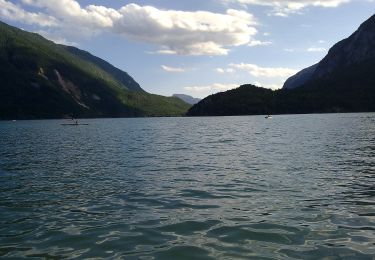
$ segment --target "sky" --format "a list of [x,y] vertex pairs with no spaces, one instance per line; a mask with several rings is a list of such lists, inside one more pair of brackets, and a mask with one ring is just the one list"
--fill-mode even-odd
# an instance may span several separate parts
[[242,84],[251,84],[273,89],[281,88],[286,79],[300,70],[320,61],[335,43],[349,36],[366,20],[375,13],[375,0],[142,0],[138,1],[118,0],[0,0],[0,20],[28,31],[36,32],[57,43],[75,46],[103,59],[128,73],[148,92],[168,96],[178,93],[203,98],[208,95],[237,87]]

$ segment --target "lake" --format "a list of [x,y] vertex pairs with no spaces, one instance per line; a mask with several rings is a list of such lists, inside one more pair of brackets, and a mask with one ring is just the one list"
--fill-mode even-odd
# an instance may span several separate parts
[[80,121],[90,125],[62,126],[68,120],[0,121],[0,258],[19,258],[23,257],[52,258],[183,259],[374,259],[375,251],[375,113],[365,114],[283,115],[267,119],[262,116],[187,118],[91,119]]

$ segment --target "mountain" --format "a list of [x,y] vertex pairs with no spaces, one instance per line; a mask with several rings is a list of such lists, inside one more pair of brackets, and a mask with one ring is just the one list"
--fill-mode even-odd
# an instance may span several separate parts
[[287,79],[283,86],[284,89],[293,89],[301,86],[311,79],[311,77],[314,73],[318,65],[319,64],[316,64],[302,70],[293,76]]
[[67,46],[61,45],[61,46],[74,55],[79,57],[80,58],[89,62],[93,63],[109,74],[113,76],[119,82],[124,86],[126,86],[127,89],[135,91],[140,91],[144,92],[144,91],[136,81],[127,73],[113,66],[109,63],[97,57],[90,54],[89,52],[81,50],[75,47],[71,46]]
[[199,98],[195,98],[191,96],[184,94],[174,94],[173,97],[176,97],[180,99],[189,104],[193,105],[197,103],[202,100]]
[[208,96],[197,104],[190,108],[187,114],[189,116],[223,116],[238,115],[261,114],[268,114],[272,108],[274,100],[274,93],[272,90],[258,87],[248,84],[250,85],[243,85],[238,88],[215,94]]
[[310,113],[353,112],[375,112],[375,106],[375,14],[361,25],[358,30],[348,38],[338,43],[332,47],[325,58],[317,64],[303,70],[287,80],[282,89],[273,91],[249,85],[240,86],[239,88],[209,96],[189,109],[187,116],[242,115],[257,114],[287,114]]
[[190,105],[174,97],[167,97],[146,93],[134,79],[124,72],[103,60],[77,48],[56,44],[37,34],[24,31],[0,22],[0,119],[62,118],[71,116],[78,117],[124,117],[147,116],[176,116],[184,114]]
[[351,74],[351,78],[355,78],[356,85],[363,84],[367,84],[367,80],[372,73],[370,69],[370,65],[375,63],[375,15],[373,15],[359,27],[357,31],[353,33],[350,37],[339,42],[332,47],[324,58],[317,64],[305,69],[288,79],[285,83],[283,88],[289,89],[299,87],[301,87],[314,81],[323,80],[336,80],[333,78],[338,78],[343,77],[344,74],[349,72]]
[[324,84],[316,87],[302,87],[291,89],[272,90],[248,84],[228,91],[215,94],[207,97],[198,103],[192,106],[187,112],[186,116],[221,116],[244,115],[286,114],[325,113],[350,112],[375,112],[375,92],[374,87],[348,88],[340,88],[340,83],[344,83],[345,79],[338,81],[339,85],[335,86],[335,82],[330,82],[334,87],[326,87]]

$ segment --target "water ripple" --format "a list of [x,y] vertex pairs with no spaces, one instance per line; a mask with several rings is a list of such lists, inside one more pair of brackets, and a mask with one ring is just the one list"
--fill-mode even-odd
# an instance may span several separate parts
[[341,115],[311,115],[277,116],[271,121],[258,117],[118,119],[87,120],[88,127],[64,128],[59,120],[0,122],[0,258],[42,258],[181,259],[372,259],[375,254],[375,141],[374,114],[345,114]]

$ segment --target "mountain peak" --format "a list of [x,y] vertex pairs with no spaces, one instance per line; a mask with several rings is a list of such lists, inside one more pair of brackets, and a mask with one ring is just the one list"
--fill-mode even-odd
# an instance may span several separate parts
[[341,41],[335,45],[331,48],[326,56],[319,64],[313,76],[320,78],[325,76],[331,73],[335,70],[344,67],[348,67],[355,64],[362,62],[368,59],[375,58],[375,16],[372,16],[359,27],[357,31],[353,33],[350,37]]
[[359,28],[359,29],[364,28],[364,29],[368,28],[374,30],[375,26],[375,14],[373,15],[368,19],[364,22],[363,22]]
[[337,43],[330,49],[328,53],[316,66],[315,70],[311,73],[307,74],[302,72],[311,72],[310,68],[305,69],[288,79],[284,84],[284,88],[294,88],[302,86],[309,81],[328,77],[336,71],[349,68],[353,66],[370,60],[375,59],[375,14],[369,18],[369,19],[362,23],[358,29],[349,37]]

